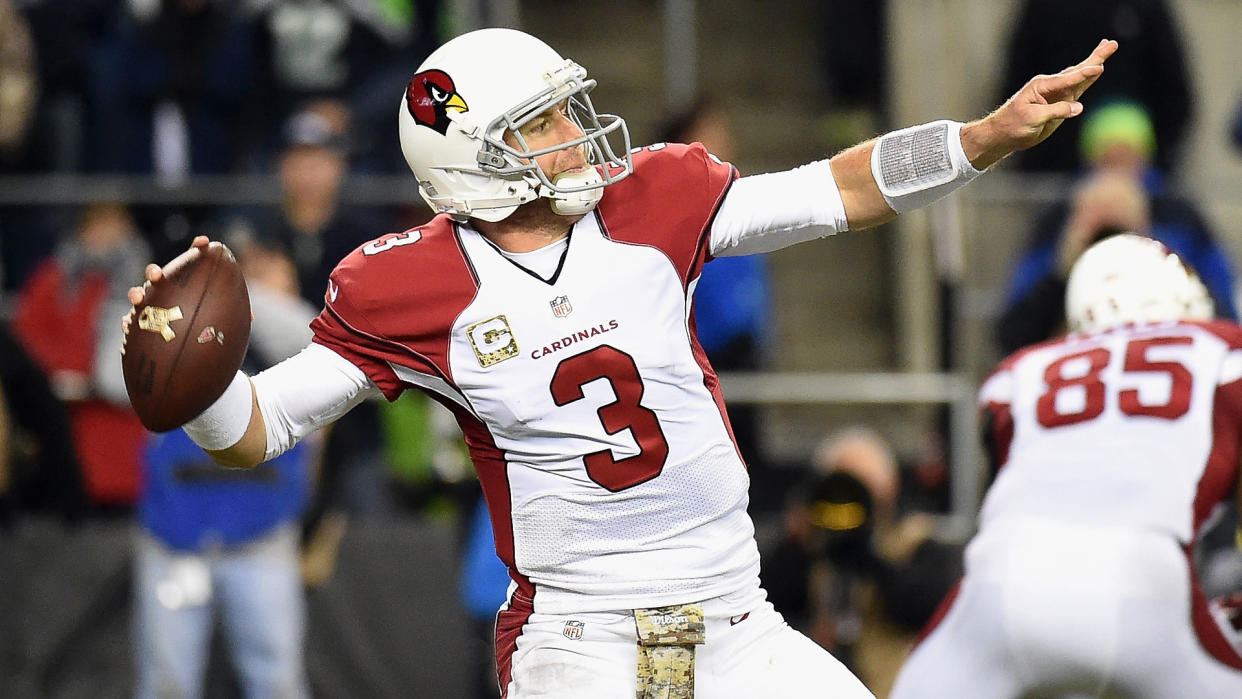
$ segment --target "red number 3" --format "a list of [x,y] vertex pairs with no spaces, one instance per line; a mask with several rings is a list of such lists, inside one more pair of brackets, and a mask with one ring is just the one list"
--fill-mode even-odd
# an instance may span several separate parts
[[[1111,360],[1110,352],[1103,348],[1094,348],[1059,358],[1045,369],[1044,378],[1047,389],[1037,401],[1036,414],[1038,422],[1047,429],[1088,421],[1097,417],[1104,411],[1106,390],[1100,375]],[[1147,358],[1148,349],[1155,346],[1190,345],[1193,339],[1187,337],[1158,337],[1132,341],[1127,345],[1123,370],[1127,373],[1157,372],[1167,374],[1170,379],[1169,399],[1164,403],[1151,405],[1140,402],[1138,389],[1132,388],[1121,390],[1118,395],[1118,406],[1124,415],[1145,416],[1174,420],[1189,412],[1193,379],[1189,370],[1177,361],[1152,361]],[[1082,408],[1072,412],[1061,412],[1057,406],[1057,395],[1067,389],[1081,389],[1083,396]],[[1066,363],[1086,359],[1086,372],[1069,377],[1064,376]]]
[[638,454],[620,459],[616,459],[611,449],[604,449],[584,456],[585,467],[592,480],[610,491],[615,492],[640,484],[659,475],[668,457],[669,447],[655,413],[640,404],[645,390],[634,359],[629,355],[608,345],[604,345],[565,359],[558,365],[551,382],[551,393],[558,407],[584,398],[583,385],[602,378],[608,381],[617,397],[615,401],[600,407],[597,412],[605,431],[612,436],[628,428],[640,450]]

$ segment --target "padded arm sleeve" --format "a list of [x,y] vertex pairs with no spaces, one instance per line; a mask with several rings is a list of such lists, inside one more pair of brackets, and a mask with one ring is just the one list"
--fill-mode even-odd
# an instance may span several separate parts
[[323,345],[312,343],[296,355],[251,378],[266,428],[266,446],[265,459],[271,459],[289,449],[301,439],[335,420],[367,398],[380,397],[380,391],[358,367]]

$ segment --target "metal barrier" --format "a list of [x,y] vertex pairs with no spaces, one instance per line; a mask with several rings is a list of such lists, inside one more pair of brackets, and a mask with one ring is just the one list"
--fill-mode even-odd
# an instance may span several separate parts
[[950,512],[939,521],[940,535],[948,539],[963,541],[972,534],[983,487],[983,466],[976,425],[975,381],[964,374],[885,372],[869,373],[756,372],[752,373],[720,373],[720,380],[725,398],[730,404],[779,405],[835,404],[902,405],[948,405],[950,419],[948,442],[950,458]]

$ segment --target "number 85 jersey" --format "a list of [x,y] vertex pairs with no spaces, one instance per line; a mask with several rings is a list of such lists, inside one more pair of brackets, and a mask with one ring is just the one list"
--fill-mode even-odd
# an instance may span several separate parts
[[673,146],[635,153],[635,173],[607,189],[599,206],[573,226],[559,269],[546,281],[516,264],[477,231],[443,216],[418,229],[378,239],[348,256],[332,274],[324,311],[312,326],[316,339],[360,367],[391,401],[408,387],[424,390],[454,411],[465,434],[492,517],[498,553],[538,612],[565,613],[653,607],[735,594],[757,596],[759,560],[747,507],[748,476],[730,434],[717,381],[695,338],[691,313],[692,288],[709,254],[709,225],[736,173],[697,147]]
[[998,519],[1031,515],[1161,531],[1189,544],[1213,506],[1232,495],[1237,484],[1242,417],[1242,327],[1220,321],[1127,326],[1090,336],[1075,335],[1027,348],[1007,358],[980,388],[980,403],[989,429],[985,437],[1000,472],[985,499],[979,526]]

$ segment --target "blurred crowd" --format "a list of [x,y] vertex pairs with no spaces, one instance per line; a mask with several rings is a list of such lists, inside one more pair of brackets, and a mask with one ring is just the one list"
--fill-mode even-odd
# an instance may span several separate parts
[[[32,516],[52,515],[67,523],[110,522],[133,527],[132,570],[123,603],[130,607],[136,696],[197,696],[207,687],[229,687],[247,696],[309,696],[304,660],[306,593],[330,580],[347,519],[402,508],[449,516],[469,512],[478,493],[452,420],[413,395],[392,406],[371,405],[271,463],[250,471],[222,471],[179,431],[152,436],[130,410],[118,359],[121,318],[129,309],[126,292],[149,262],[170,259],[201,233],[226,242],[236,253],[247,279],[254,316],[247,366],[251,374],[299,351],[310,339],[308,324],[321,307],[328,274],[341,256],[370,239],[429,219],[420,202],[407,207],[353,206],[340,199],[347,173],[405,173],[394,125],[397,86],[450,29],[440,0],[0,0],[0,175],[131,175],[167,188],[210,175],[270,176],[278,192],[276,204],[172,206],[132,203],[123,192],[75,205],[0,205],[0,348],[4,352],[0,381],[0,519],[13,526]],[[24,686],[41,672],[6,642],[3,693]],[[212,662],[213,647],[228,660]]]
[[[296,145],[318,146],[344,156],[335,169],[320,164],[317,176],[284,183],[299,193],[330,186],[345,171],[379,173],[404,172],[392,119],[394,101],[389,85],[404,82],[403,73],[438,43],[446,13],[438,0],[336,2],[323,0],[6,0],[0,6],[3,29],[0,68],[4,76],[4,120],[0,127],[0,174],[100,173],[154,176],[159,183],[176,184],[195,176],[274,172]],[[36,262],[51,252],[52,242],[71,225],[64,210],[12,207],[3,211],[2,252],[5,290],[17,291]],[[142,207],[130,213],[158,259],[179,249],[217,213],[204,207]],[[323,226],[337,236],[348,235],[353,214],[336,212],[298,213],[294,227]],[[309,135],[306,123],[289,129],[293,116],[308,109],[322,120],[319,135]],[[300,266],[313,267],[316,252],[299,245],[296,258]],[[384,229],[405,223],[396,219],[415,212],[385,211]],[[302,290],[309,297],[322,291],[316,287]]]
[[[420,395],[359,407],[326,433],[254,473],[221,475],[179,431],[153,438],[130,412],[116,355],[127,288],[141,278],[145,263],[170,259],[200,233],[228,242],[243,264],[256,315],[247,366],[258,371],[303,347],[335,262],[366,240],[421,223],[431,216],[414,196],[405,206],[357,206],[342,200],[342,187],[349,173],[406,174],[395,127],[396,90],[429,51],[454,32],[449,2],[438,0],[0,0],[0,175],[90,174],[148,176],[167,186],[214,174],[270,175],[279,189],[279,203],[220,206],[131,205],[118,196],[79,206],[0,205],[0,531],[26,513],[54,513],[70,524],[89,518],[135,522],[133,587],[140,695],[157,697],[203,684],[213,622],[201,613],[207,599],[231,600],[219,610],[230,644],[234,683],[258,696],[307,696],[310,691],[298,646],[304,633],[304,591],[328,580],[347,518],[401,510],[448,517],[460,526],[465,564],[460,597],[476,627],[479,678],[487,677],[492,616],[506,588],[466,454],[450,414]],[[1061,333],[1066,276],[1080,253],[1102,237],[1133,230],[1161,240],[1197,268],[1223,317],[1236,319],[1234,265],[1206,216],[1172,187],[1196,102],[1175,12],[1166,2],[1031,0],[1017,12],[998,93],[1008,95],[1030,76],[1067,66],[1103,35],[1124,42],[1092,96],[1088,115],[1013,164],[1020,170],[1073,176],[1073,192],[1037,216],[1013,268],[996,333],[1003,354]],[[883,697],[909,645],[961,572],[961,541],[940,540],[930,516],[947,510],[944,456],[898,455],[891,439],[867,426],[827,425],[821,448],[798,464],[776,464],[765,450],[763,414],[753,406],[729,405],[734,432],[753,475],[789,485],[756,519],[774,525],[764,548],[764,584],[791,623],[831,650]],[[887,125],[883,3],[833,2],[824,9],[823,89],[834,106],[822,121],[830,142],[850,143]],[[771,370],[773,289],[762,256],[723,258],[706,267],[695,298],[699,338],[720,372]],[[735,157],[727,96],[705,96],[661,126],[661,140],[703,143],[724,161]],[[1237,557],[1216,555],[1228,542],[1209,550],[1205,575],[1222,591],[1242,577]],[[1242,150],[1242,102],[1231,135]],[[479,697],[495,690],[480,678]]]
[[[306,341],[305,323],[321,306],[328,273],[340,258],[367,239],[425,221],[423,207],[352,206],[339,197],[346,174],[405,172],[392,122],[394,99],[390,87],[440,41],[448,13],[437,0],[335,2],[323,0],[1,0],[0,80],[4,119],[0,129],[0,175],[98,174],[140,176],[169,187],[203,175],[270,175],[279,190],[277,204],[172,206],[130,203],[122,192],[79,206],[0,206],[0,256],[5,326],[47,378],[46,395],[59,400],[74,432],[81,504],[92,513],[129,512],[141,496],[141,447],[147,437],[130,412],[114,355],[120,341],[116,320],[127,311],[126,292],[149,262],[170,259],[200,233],[227,242],[244,262],[257,308],[274,310],[256,322],[255,346],[263,342],[261,320],[278,336]],[[326,440],[323,450],[332,463],[381,443],[382,418],[373,410],[359,429]],[[24,468],[19,458],[11,480],[65,478],[72,468]],[[350,474],[340,492],[356,491],[352,506],[375,506],[364,475]],[[41,458],[56,452],[52,433],[32,452]],[[36,484],[13,491],[34,500],[49,487]],[[28,390],[9,397],[35,404]],[[15,443],[29,441],[19,429]],[[270,353],[273,362],[289,353]]]

